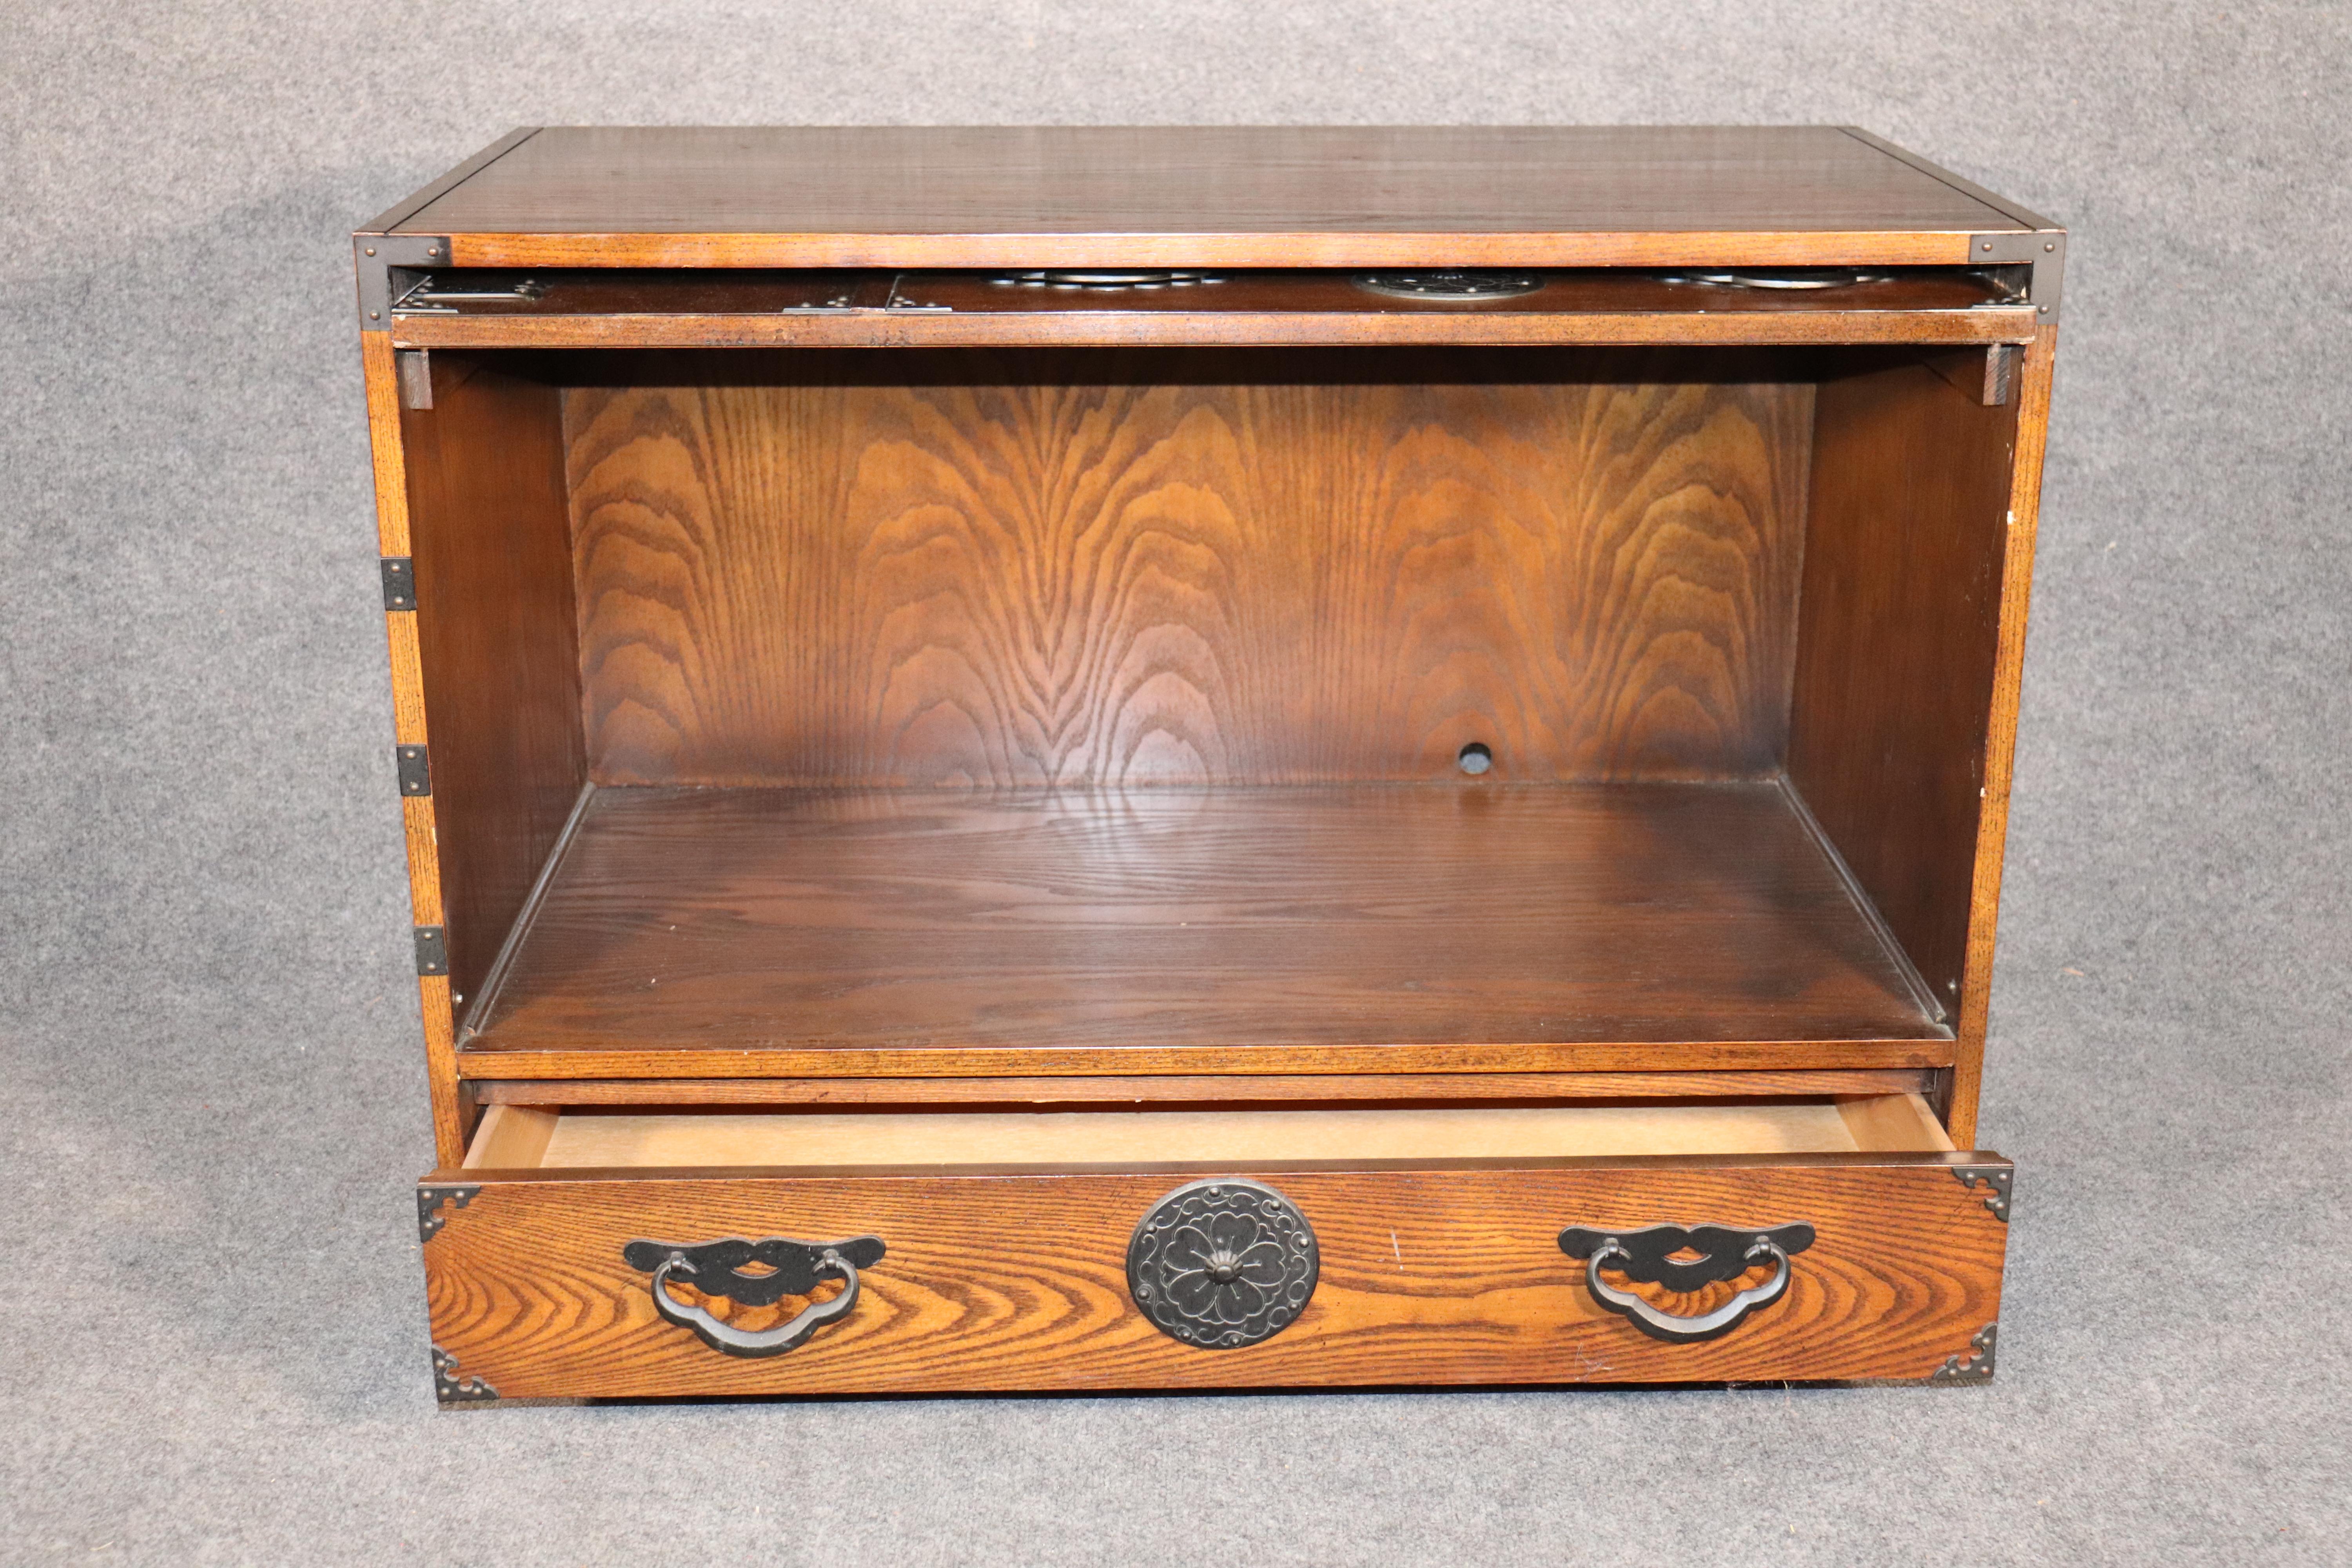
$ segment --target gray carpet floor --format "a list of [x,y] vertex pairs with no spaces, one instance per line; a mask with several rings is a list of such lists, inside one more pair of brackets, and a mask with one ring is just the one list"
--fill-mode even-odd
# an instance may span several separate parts
[[[1482,1563],[2341,1563],[2352,1560],[2352,1214],[2346,1058],[2352,559],[2346,73],[2352,8],[1755,3],[1624,7],[1045,5],[301,6],[14,7],[0,61],[0,1038],[8,1099],[0,1127],[0,1560],[172,1562]],[[2074,226],[1981,1141],[2021,1165],[1998,1380],[1990,1388],[924,1401],[440,1412],[431,1398],[410,1183],[428,1161],[346,247],[349,226],[513,124],[656,121],[1469,121],[1861,122]]]

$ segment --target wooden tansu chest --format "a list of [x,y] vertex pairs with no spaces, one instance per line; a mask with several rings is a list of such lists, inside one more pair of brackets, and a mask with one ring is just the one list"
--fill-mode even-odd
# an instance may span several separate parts
[[517,132],[367,226],[354,243],[436,1165],[417,1189],[436,1387],[445,1400],[922,1391],[1833,1380],[1981,1382],[1994,1366],[2011,1167],[1973,1145],[2063,232],[1861,132],[1812,129],[547,130]]

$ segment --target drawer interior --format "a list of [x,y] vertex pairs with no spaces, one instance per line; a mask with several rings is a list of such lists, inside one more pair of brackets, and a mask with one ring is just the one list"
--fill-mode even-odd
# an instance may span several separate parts
[[1032,1169],[1196,1164],[1261,1169],[1297,1162],[1537,1160],[1588,1156],[1949,1152],[1952,1142],[1920,1095],[1904,1094],[1754,1103],[1672,1103],[1341,1110],[1153,1110],[960,1113],[666,1112],[493,1105],[485,1113],[464,1164],[469,1169],[581,1169],[774,1166],[802,1170],[995,1166]]

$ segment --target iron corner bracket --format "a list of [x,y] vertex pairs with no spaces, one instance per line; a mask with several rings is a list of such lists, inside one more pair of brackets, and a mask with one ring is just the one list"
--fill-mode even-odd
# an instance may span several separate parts
[[400,234],[393,235],[361,234],[353,236],[353,252],[357,277],[360,325],[362,331],[389,331],[394,300],[416,280],[415,274],[427,268],[450,266],[451,242],[446,237]]
[[2008,1165],[1957,1164],[1949,1167],[1955,1176],[1964,1186],[1972,1188],[1981,1183],[1988,1190],[1982,1201],[1984,1207],[1997,1218],[2005,1223],[2010,1220],[2014,1168]]
[[1998,1323],[1987,1324],[1970,1338],[1971,1353],[1950,1355],[1927,1380],[1934,1384],[1976,1384],[1989,1382],[1995,1373]]
[[2053,326],[2057,321],[2068,236],[2062,228],[1976,234],[1969,238],[1969,264],[2011,274],[2026,300],[2035,308],[2038,325]]
[[420,1243],[428,1242],[445,1226],[450,1213],[469,1204],[480,1191],[479,1184],[428,1184],[417,1187],[417,1201]]
[[419,976],[441,976],[450,973],[446,928],[439,925],[420,925],[413,928],[416,968]]
[[494,1387],[480,1378],[461,1376],[457,1359],[436,1345],[431,1351],[436,1396],[442,1405],[497,1400],[499,1396]]

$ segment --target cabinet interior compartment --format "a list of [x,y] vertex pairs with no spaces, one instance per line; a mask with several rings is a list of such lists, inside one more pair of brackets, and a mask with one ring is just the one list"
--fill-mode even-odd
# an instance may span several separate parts
[[2017,400],[1990,401],[1993,348],[1370,348],[435,350],[402,418],[435,832],[463,1072],[489,1079],[1948,1067],[1976,865]]

